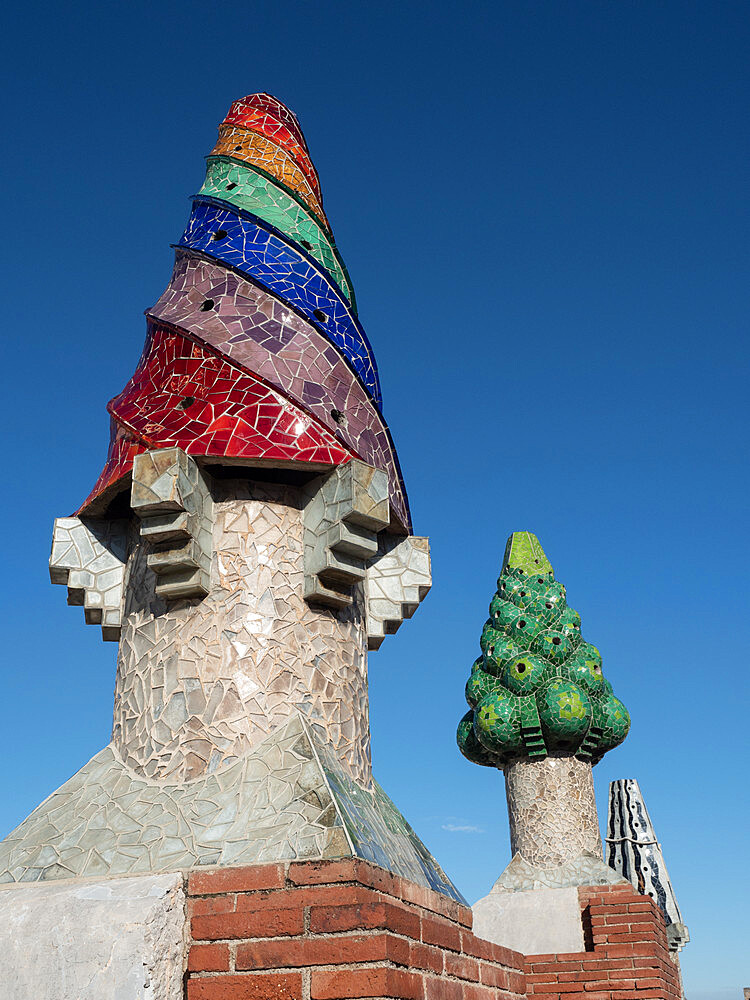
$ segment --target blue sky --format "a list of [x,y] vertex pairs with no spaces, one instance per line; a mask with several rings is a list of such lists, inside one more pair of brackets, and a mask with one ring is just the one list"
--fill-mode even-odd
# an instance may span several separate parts
[[415,617],[370,660],[375,774],[469,899],[483,896],[510,858],[502,775],[464,762],[453,743],[469,672],[509,531],[536,531],[634,721],[630,737],[595,769],[601,816],[610,779],[636,776],[646,797],[692,939],[682,956],[690,1000],[735,998],[750,978],[746,960],[747,879],[747,495],[748,53],[750,9],[742,2],[599,2],[203,4],[192,2],[54,5],[31,0],[6,15],[2,60],[5,135],[3,273],[6,338],[1,376],[5,431],[4,688],[0,711],[0,834],[7,832],[109,740],[115,652],[47,580],[52,519],[75,509],[100,471],[107,445],[106,403],[131,376],[144,339],[143,309],[153,303],[169,279],[172,255],[219,124],[233,99],[259,89],[275,93],[298,113],[322,180],[327,211],[356,287],[360,313],[379,362],[386,411],[406,475],[417,532],[432,537],[434,587]]

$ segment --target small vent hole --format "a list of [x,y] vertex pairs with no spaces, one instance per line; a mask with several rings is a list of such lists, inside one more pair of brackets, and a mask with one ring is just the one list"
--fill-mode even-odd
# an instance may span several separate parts
[[235,182],[231,182],[226,185],[226,190],[230,191],[236,188],[237,184]]
[[178,405],[184,410],[190,407],[195,401],[195,397],[189,396],[185,396]]
[[328,318],[326,313],[320,309],[314,309],[313,314],[314,318],[323,323],[327,322]]
[[203,301],[200,307],[201,311],[205,312],[209,311],[214,308],[215,303],[214,299],[208,298]]
[[215,241],[219,241],[224,239],[228,236],[228,232],[224,229],[219,229],[213,234],[212,239]]

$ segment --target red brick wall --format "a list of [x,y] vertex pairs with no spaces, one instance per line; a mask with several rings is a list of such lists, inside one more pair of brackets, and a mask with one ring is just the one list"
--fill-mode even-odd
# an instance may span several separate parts
[[587,887],[579,889],[587,951],[579,953],[551,954],[528,956],[526,962],[526,982],[528,997],[540,1000],[672,1000],[681,996],[678,969],[669,957],[664,918],[656,905],[649,897],[638,894],[631,886],[609,886]]
[[471,931],[472,911],[443,896],[360,860],[279,864],[191,873],[188,885],[191,937],[187,982],[187,1000],[342,1000],[346,998],[397,998],[401,1000],[517,1000],[526,995],[521,954],[476,938]]

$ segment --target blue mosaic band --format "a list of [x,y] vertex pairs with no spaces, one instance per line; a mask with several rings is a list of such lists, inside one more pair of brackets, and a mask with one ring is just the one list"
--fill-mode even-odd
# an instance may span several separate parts
[[318,262],[264,221],[246,212],[228,207],[222,201],[195,196],[189,223],[177,246],[195,251],[225,264],[277,297],[311,323],[338,348],[360,379],[378,408],[383,408],[377,368],[371,346],[360,324],[340,291]]

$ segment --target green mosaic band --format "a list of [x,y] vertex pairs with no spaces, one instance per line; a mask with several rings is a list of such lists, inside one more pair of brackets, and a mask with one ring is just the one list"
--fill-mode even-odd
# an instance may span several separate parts
[[349,301],[353,301],[353,288],[345,267],[330,237],[310,212],[267,176],[246,165],[225,157],[209,157],[206,178],[199,194],[228,202],[261,218],[297,243],[326,268]]

